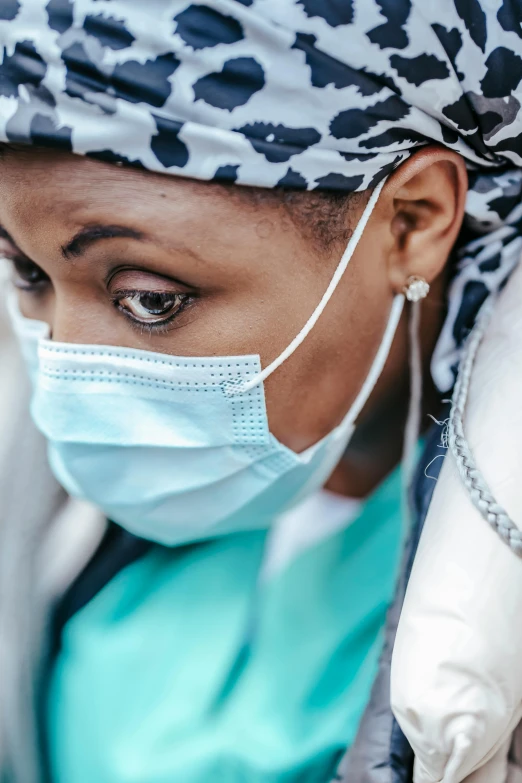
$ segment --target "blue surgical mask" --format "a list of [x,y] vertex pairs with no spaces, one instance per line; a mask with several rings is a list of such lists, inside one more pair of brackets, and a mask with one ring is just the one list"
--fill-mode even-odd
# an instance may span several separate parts
[[380,187],[371,199],[320,304],[298,336],[278,358],[262,371],[259,355],[212,358],[177,357],[138,350],[108,346],[65,344],[51,341],[47,325],[24,318],[13,303],[10,311],[34,384],[32,415],[38,428],[48,440],[50,465],[57,479],[70,494],[91,501],[111,519],[134,534],[162,544],[177,545],[241,530],[267,528],[277,517],[324,484],[341,457],[354,430],[355,421],[383,369],[401,314],[404,299],[400,294],[394,302],[385,335],[365,385],[341,424],[315,445],[299,455],[282,444],[270,433],[262,382],[293,353],[313,327],[338,284],[377,199]]

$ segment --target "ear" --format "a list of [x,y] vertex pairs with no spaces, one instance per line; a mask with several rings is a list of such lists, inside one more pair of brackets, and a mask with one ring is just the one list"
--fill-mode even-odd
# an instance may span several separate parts
[[430,146],[419,151],[401,166],[387,181],[381,197],[389,230],[389,274],[391,284],[395,292],[401,292],[409,276],[413,275],[422,276],[430,285],[444,268],[462,225],[468,182],[465,164],[461,156],[446,148]]

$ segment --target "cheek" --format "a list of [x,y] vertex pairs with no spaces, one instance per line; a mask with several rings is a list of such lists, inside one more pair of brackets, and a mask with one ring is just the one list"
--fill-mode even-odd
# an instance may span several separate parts
[[[349,409],[353,389],[359,376],[355,361],[350,362],[345,358],[339,360],[336,346],[323,341],[317,351],[310,340],[310,346],[300,346],[301,355],[292,357],[265,382],[265,390],[270,429],[277,439],[294,451],[301,452],[320,440],[337,426]],[[348,354],[351,348],[347,345]]]
[[360,281],[355,274],[348,277],[335,294],[312,331],[295,353],[266,381],[265,388],[271,433],[292,450],[299,452],[314,444],[334,429],[345,416],[363,385],[382,340],[393,298],[392,292],[384,285],[376,286],[371,279]]

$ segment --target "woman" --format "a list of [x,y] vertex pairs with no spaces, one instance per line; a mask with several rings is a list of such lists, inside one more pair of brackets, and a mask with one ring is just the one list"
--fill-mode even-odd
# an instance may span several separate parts
[[[45,669],[40,726],[43,759],[31,773],[70,783],[89,781],[330,781],[355,737],[376,674],[386,610],[394,591],[402,541],[398,465],[411,395],[406,466],[418,433],[419,374],[425,375],[424,410],[440,417],[439,396],[451,391],[465,338],[484,299],[504,283],[519,258],[518,231],[503,230],[520,195],[520,16],[507,0],[492,11],[455,1],[430,10],[417,3],[211,0],[155,3],[25,0],[3,4],[0,21],[5,50],[2,66],[0,215],[5,253],[12,261],[19,302],[11,307],[34,383],[33,418],[48,442],[52,471],[70,494],[90,500],[112,521],[102,543],[55,611],[55,647]],[[384,749],[375,731],[346,780],[411,780],[411,752],[396,725]],[[431,489],[426,478],[416,485],[416,523],[425,515]],[[6,774],[21,781],[19,739],[5,755]],[[426,299],[420,329],[414,307],[409,340],[403,301]],[[421,474],[437,453],[438,431],[421,460]]]

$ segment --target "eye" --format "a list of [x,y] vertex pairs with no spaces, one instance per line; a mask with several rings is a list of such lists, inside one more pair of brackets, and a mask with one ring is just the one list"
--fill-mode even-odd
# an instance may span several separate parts
[[177,316],[191,298],[188,294],[182,294],[171,292],[137,291],[120,291],[113,294],[113,300],[118,308],[138,323],[153,325],[167,323]]
[[28,259],[21,257],[11,258],[14,271],[14,283],[17,288],[26,291],[36,291],[49,282],[49,278],[43,270],[33,262]]

